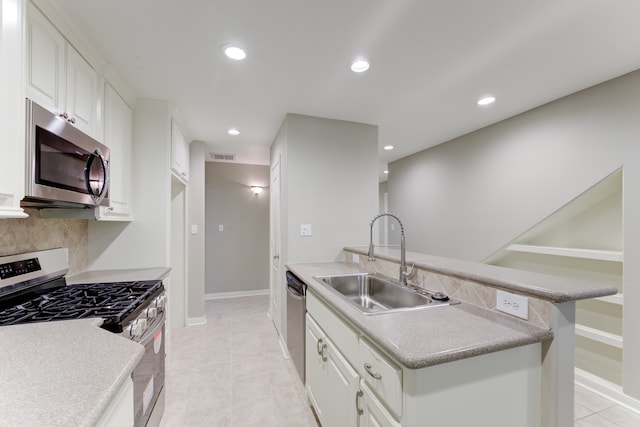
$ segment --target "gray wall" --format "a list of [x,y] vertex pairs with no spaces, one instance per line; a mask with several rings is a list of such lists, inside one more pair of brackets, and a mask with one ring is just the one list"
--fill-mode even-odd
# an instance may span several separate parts
[[[378,210],[378,127],[372,125],[292,114],[287,114],[271,147],[271,164],[281,161],[279,283],[273,285],[280,293],[280,334],[286,338],[286,298],[285,263],[343,260],[342,248],[347,245],[367,245],[369,238],[369,222]],[[300,236],[300,224],[312,224],[313,235],[309,237]]]
[[166,102],[157,101],[139,100],[134,111],[133,142],[133,161],[131,202],[135,220],[129,223],[90,221],[88,230],[89,268],[93,270],[121,268],[149,268],[170,266],[171,188],[171,132],[170,125],[172,106]]
[[640,70],[564,98],[536,109],[390,164],[389,187],[390,208],[404,220],[408,235],[407,246],[412,251],[480,261],[561,207],[618,168],[623,166],[624,232],[625,334],[624,389],[627,394],[640,399],[640,367],[634,361],[640,358],[640,285],[640,263],[634,261],[640,259],[640,103]]
[[[281,235],[287,246],[280,249],[286,254],[286,262],[332,261],[341,258],[344,245],[367,244],[369,237],[368,223],[378,209],[377,149],[378,145],[378,126],[292,114],[286,116],[286,163],[282,169],[282,204],[284,208],[281,212],[283,223],[281,230],[288,230]],[[300,224],[312,224],[314,234],[310,237],[300,237]],[[282,147],[275,143],[272,149],[272,161]]]
[[[263,166],[205,162],[205,294],[267,290],[269,286],[269,236],[269,166]],[[266,187],[262,193],[255,195],[249,189],[249,185],[260,185]],[[219,231],[219,224],[223,224],[223,231]]]

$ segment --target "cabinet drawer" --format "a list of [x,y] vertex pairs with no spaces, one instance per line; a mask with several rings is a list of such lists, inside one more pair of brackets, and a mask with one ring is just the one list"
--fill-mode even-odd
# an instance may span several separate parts
[[307,312],[310,314],[338,349],[351,364],[352,366],[356,366],[358,362],[358,334],[334,312],[329,308],[311,292],[307,292],[306,303]]
[[374,346],[362,338],[359,342],[359,358],[358,369],[363,379],[371,389],[390,410],[399,418],[402,414],[402,369],[380,352]]

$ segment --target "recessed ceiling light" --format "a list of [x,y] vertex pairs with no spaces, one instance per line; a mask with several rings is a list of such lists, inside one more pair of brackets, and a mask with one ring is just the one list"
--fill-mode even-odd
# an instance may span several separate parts
[[227,133],[231,135],[239,135],[240,133],[240,131],[239,130],[235,128],[232,128],[227,130]]
[[386,145],[382,148],[385,150],[390,151],[388,150],[393,150],[394,148],[394,146],[392,145]]
[[239,47],[235,46],[229,46],[225,47],[224,52],[227,57],[231,59],[238,60],[242,60],[246,58],[246,54],[245,50]]
[[477,105],[482,106],[488,105],[493,103],[494,101],[495,103],[495,97],[491,96],[486,96],[481,98],[477,101]]
[[353,72],[360,73],[367,71],[370,67],[370,63],[367,59],[359,58],[357,59],[356,59],[351,63],[351,67],[350,67]]
[[388,170],[384,170],[383,172],[384,174],[388,174],[390,172]]

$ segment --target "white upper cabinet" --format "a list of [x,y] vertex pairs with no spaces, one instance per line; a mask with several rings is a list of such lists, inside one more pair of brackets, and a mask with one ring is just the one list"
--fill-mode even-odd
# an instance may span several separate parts
[[25,156],[24,143],[25,113],[24,91],[22,85],[16,83],[22,81],[23,69],[23,49],[22,38],[23,26],[22,21],[23,11],[21,2],[6,2],[0,2],[0,118],[0,183],[0,218],[23,218],[27,216],[20,206],[20,201],[24,195],[24,176]]
[[171,124],[172,164],[172,171],[176,177],[186,184],[189,179],[189,145],[174,119],[172,119]]
[[110,203],[108,207],[96,207],[96,218],[100,220],[108,220],[131,221],[132,217],[130,188],[131,188],[133,113],[129,106],[109,83],[105,83],[105,127],[104,142],[110,149],[110,187],[109,191]]
[[99,75],[91,66],[67,41],[37,8],[28,2],[26,41],[26,96],[52,112],[61,116],[86,133],[102,142],[101,128],[98,115],[100,102]]
[[100,128],[98,121],[98,106],[100,99],[98,95],[99,77],[97,72],[69,45],[67,45],[66,78],[66,102],[65,113],[69,116],[69,120],[76,126],[95,138],[101,140],[99,136]]

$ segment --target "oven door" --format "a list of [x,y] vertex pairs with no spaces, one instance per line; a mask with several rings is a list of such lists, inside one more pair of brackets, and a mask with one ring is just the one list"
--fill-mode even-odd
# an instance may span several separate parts
[[132,373],[134,388],[134,407],[135,427],[152,426],[158,426],[164,410],[165,355],[165,310],[160,310],[157,316],[139,341],[145,348],[144,356]]

